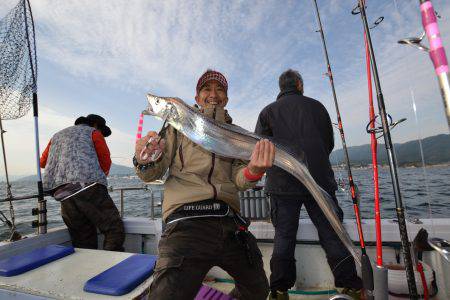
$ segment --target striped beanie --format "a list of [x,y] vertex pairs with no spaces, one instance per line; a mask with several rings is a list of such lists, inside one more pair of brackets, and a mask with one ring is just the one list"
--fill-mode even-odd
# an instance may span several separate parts
[[208,81],[215,80],[221,84],[224,89],[226,94],[227,94],[228,86],[227,80],[223,74],[219,72],[214,70],[208,69],[199,79],[196,88],[197,95],[199,93],[201,89]]

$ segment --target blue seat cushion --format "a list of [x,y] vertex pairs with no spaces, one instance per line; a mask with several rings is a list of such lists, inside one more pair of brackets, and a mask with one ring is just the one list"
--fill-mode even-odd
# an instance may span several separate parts
[[25,253],[17,255],[11,257],[0,261],[0,276],[9,277],[18,275],[34,269],[53,261],[54,261],[71,254],[74,253],[74,249],[71,245],[70,247],[58,245],[50,245],[45,247],[36,249],[32,251]]
[[93,293],[118,296],[127,294],[153,274],[154,269],[157,257],[153,255],[138,254],[131,256],[87,281],[84,286],[84,291]]

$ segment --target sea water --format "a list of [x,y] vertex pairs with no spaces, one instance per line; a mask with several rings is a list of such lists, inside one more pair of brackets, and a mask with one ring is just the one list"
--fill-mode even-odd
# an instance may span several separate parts
[[[408,218],[450,218],[450,166],[431,166],[424,168],[398,168],[403,202]],[[373,218],[374,203],[373,196],[373,181],[371,168],[353,168],[353,176],[361,195],[360,205],[361,215],[363,219]],[[124,216],[145,217],[151,218],[151,193],[147,190],[138,190],[136,191],[124,191]],[[389,167],[379,167],[381,211],[381,218],[396,219],[395,206],[395,200],[390,178]],[[32,208],[36,207],[37,199],[13,202],[16,228],[22,235],[31,233],[35,231],[31,226],[31,222],[37,218],[31,214]],[[354,218],[353,206],[349,194],[345,169],[335,169],[335,175],[340,187],[337,192],[337,197],[344,212],[344,218]],[[53,228],[64,224],[60,215],[60,204],[51,197],[47,197],[48,227]],[[108,178],[108,185],[115,188],[122,187],[139,187],[144,185],[135,175],[125,177]],[[11,183],[13,196],[37,194],[37,186],[35,182],[21,182],[17,181]],[[160,204],[163,186],[151,185],[155,204]],[[7,238],[9,234],[9,228],[1,222],[0,227],[0,240]],[[120,210],[120,191],[115,191],[109,193]],[[11,219],[9,206],[8,202],[0,204],[0,208],[9,219]],[[1,183],[0,198],[5,198],[5,182]],[[155,216],[161,216],[161,206],[155,206]],[[307,213],[303,210],[300,218],[308,218]]]

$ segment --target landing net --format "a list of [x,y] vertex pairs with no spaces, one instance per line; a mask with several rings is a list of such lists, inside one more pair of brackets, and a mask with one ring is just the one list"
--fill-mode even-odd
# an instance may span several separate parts
[[30,109],[33,97],[33,92],[36,92],[36,85],[37,69],[34,26],[30,9],[27,0],[20,0],[16,6],[4,17],[0,21],[0,118],[3,120],[17,119],[27,114]]

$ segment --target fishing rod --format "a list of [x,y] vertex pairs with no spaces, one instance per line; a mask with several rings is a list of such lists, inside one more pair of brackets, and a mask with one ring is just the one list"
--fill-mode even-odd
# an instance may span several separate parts
[[448,125],[450,129],[450,89],[449,68],[445,51],[440,34],[439,28],[437,22],[435,11],[430,0],[419,0],[423,26],[430,45],[429,53],[435,69],[436,75],[437,75],[446,114]]
[[373,103],[373,98],[372,83],[371,72],[370,55],[368,47],[366,35],[364,34],[365,45],[366,53],[366,67],[368,85],[369,103],[369,118],[370,120],[368,133],[370,133],[371,141],[372,162],[373,170],[374,192],[375,212],[376,236],[376,253],[377,259],[376,261],[378,266],[383,266],[382,251],[381,226],[380,206],[379,197],[379,182],[377,154],[377,150],[378,145],[377,141],[375,123],[375,113]]
[[373,292],[374,288],[373,277],[373,272],[370,260],[366,252],[365,244],[359,208],[357,187],[354,182],[351,167],[344,131],[335,88],[334,83],[333,76],[330,63],[323,28],[317,3],[317,1],[313,0],[315,8],[317,20],[319,27],[318,33],[320,33],[324,52],[325,59],[327,64],[327,72],[326,74],[329,79],[332,91],[337,117],[339,131],[343,148],[344,157],[346,165],[351,197],[355,214],[358,233],[359,237],[361,252],[361,261],[362,263],[361,270],[364,288],[367,294],[367,299],[373,299]]
[[368,86],[369,104],[369,123],[366,130],[370,134],[371,142],[372,163],[374,190],[374,213],[376,240],[376,266],[374,278],[375,288],[375,299],[388,299],[388,270],[383,266],[382,249],[382,242],[381,219],[380,207],[379,188],[379,180],[377,155],[378,149],[377,150],[378,145],[376,133],[380,130],[375,125],[376,118],[373,103],[372,80],[371,72],[370,55],[366,35],[364,34],[366,60],[366,69]]
[[445,50],[442,42],[434,8],[430,0],[419,0],[422,19],[422,23],[430,45],[429,53],[435,69],[436,75],[437,75],[445,110],[448,125],[450,129],[450,87],[449,68]]
[[[445,51],[440,34],[439,28],[437,22],[437,15],[430,0],[419,0],[424,31],[420,37],[406,38],[398,41],[397,43],[411,45],[423,51],[428,52],[433,63],[440,88],[448,125],[450,129],[450,90],[449,67]],[[421,43],[425,36],[428,38],[430,47],[429,48]]]
[[370,34],[365,8],[365,0],[358,0],[358,10],[355,14],[360,13],[367,41],[367,47],[368,47],[377,97],[378,106],[381,117],[385,146],[388,158],[392,183],[396,205],[396,210],[399,228],[407,278],[410,297],[413,299],[418,299],[417,287],[416,287],[414,271],[409,242],[400,188],[397,170],[397,162],[392,142],[387,116],[384,99],[382,92],[380,81],[377,68],[375,56]]

